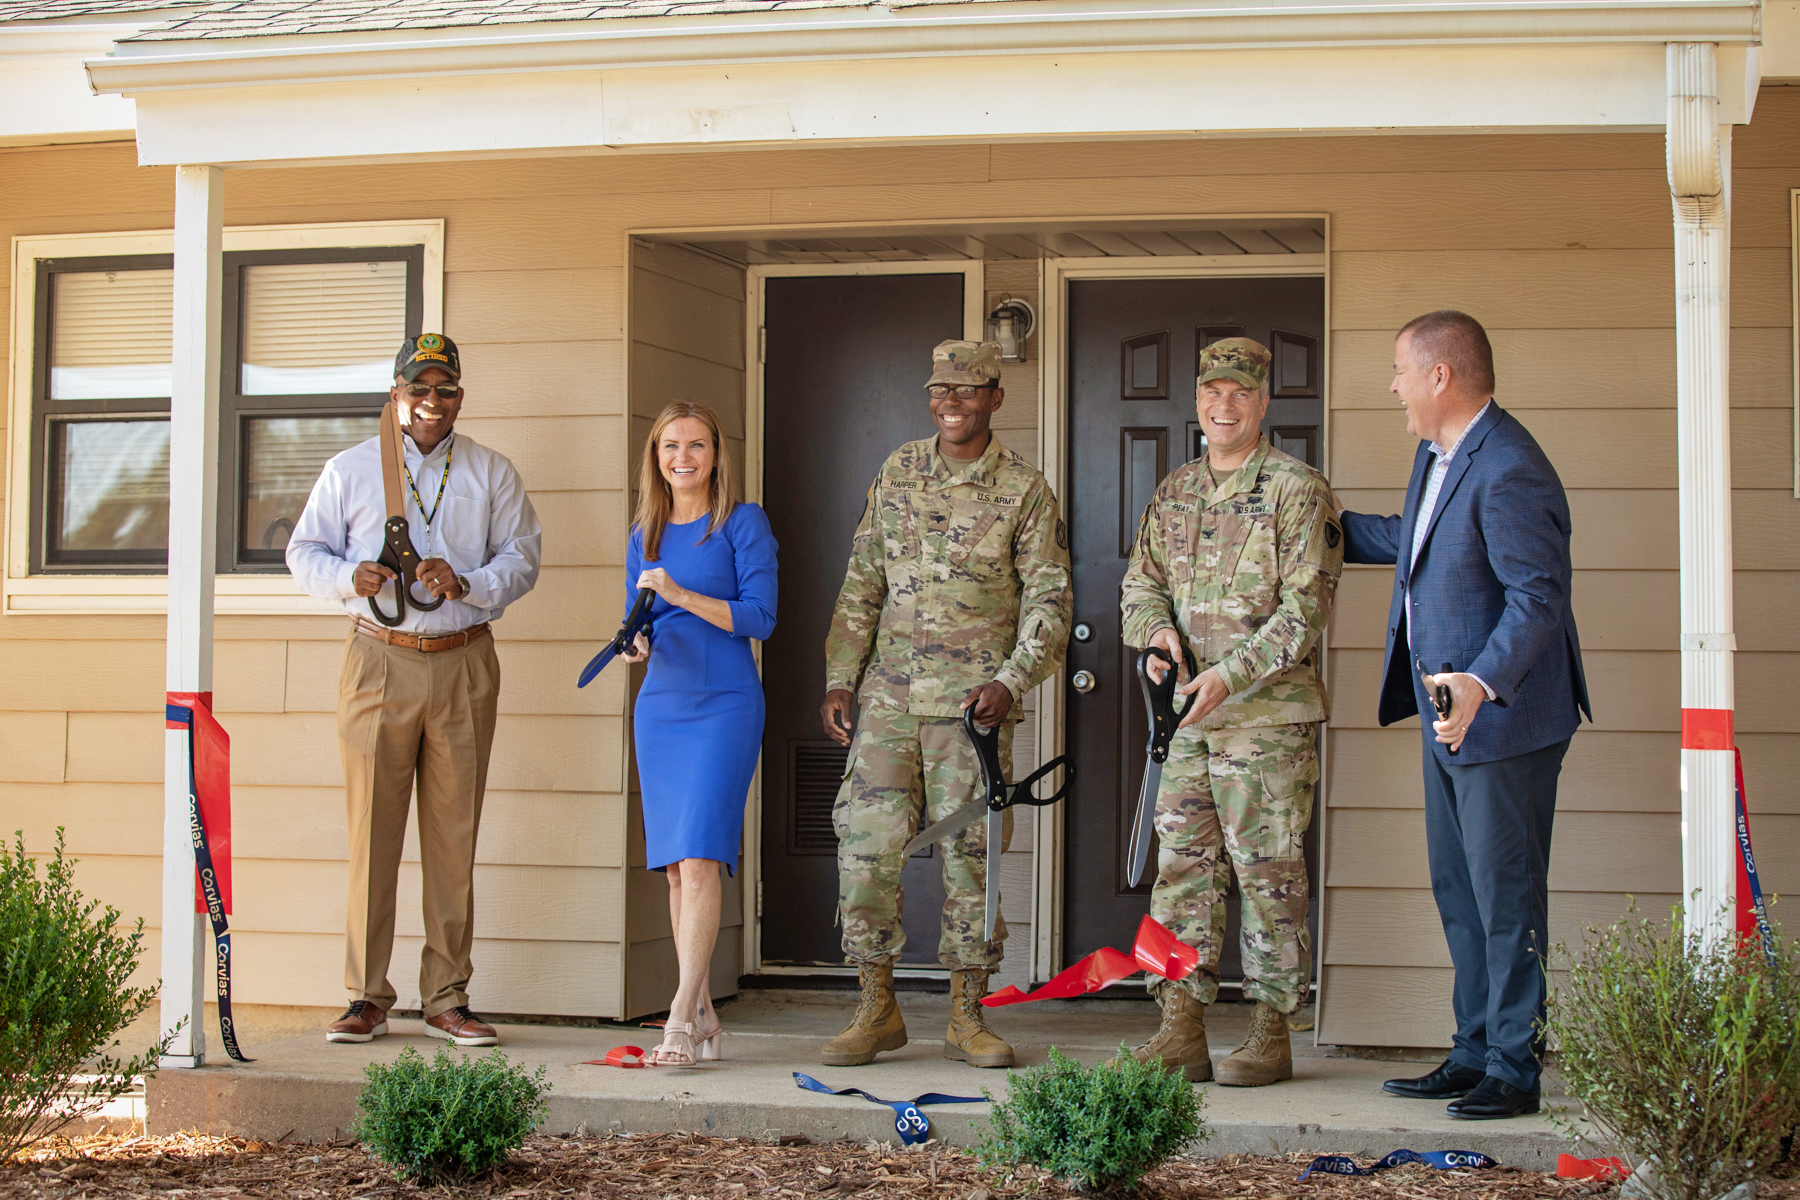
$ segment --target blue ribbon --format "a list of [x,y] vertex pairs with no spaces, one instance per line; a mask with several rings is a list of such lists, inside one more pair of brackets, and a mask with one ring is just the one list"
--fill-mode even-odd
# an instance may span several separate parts
[[1368,1169],[1357,1166],[1353,1159],[1346,1156],[1332,1155],[1316,1157],[1298,1178],[1302,1181],[1315,1172],[1349,1176],[1365,1176],[1406,1163],[1423,1163],[1436,1169],[1469,1168],[1483,1169],[1500,1166],[1498,1161],[1482,1153],[1469,1151],[1440,1151],[1416,1152],[1406,1149],[1398,1149],[1383,1157]]
[[254,1061],[243,1054],[237,1040],[232,1008],[231,968],[232,956],[231,937],[218,886],[215,868],[199,806],[197,784],[194,715],[190,707],[165,704],[165,723],[182,725],[188,730],[189,816],[190,835],[203,897],[207,905],[209,920],[215,937],[216,993],[222,1039],[229,1057],[241,1062]]
[[874,1103],[889,1106],[896,1115],[895,1128],[905,1145],[920,1145],[928,1139],[930,1130],[929,1119],[918,1109],[920,1105],[952,1103],[987,1103],[987,1096],[956,1096],[932,1092],[923,1094],[908,1101],[884,1100],[858,1088],[833,1089],[806,1074],[794,1071],[793,1076],[797,1086],[803,1089],[834,1096],[855,1095]]
[[1743,788],[1739,786],[1736,791],[1735,835],[1745,869],[1750,890],[1751,907],[1758,929],[1766,960],[1772,967],[1776,961],[1776,950],[1748,830],[1747,813]]

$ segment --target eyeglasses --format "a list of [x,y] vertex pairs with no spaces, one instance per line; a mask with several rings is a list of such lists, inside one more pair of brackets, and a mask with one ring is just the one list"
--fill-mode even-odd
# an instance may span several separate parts
[[445,400],[454,399],[461,394],[463,389],[458,385],[430,385],[413,383],[406,385],[404,389],[408,396],[415,399],[423,399],[435,391],[438,398]]
[[960,400],[973,400],[980,391],[993,389],[997,384],[988,385],[964,385],[952,387],[945,385],[931,385],[926,388],[929,398],[935,400],[947,399],[952,393]]

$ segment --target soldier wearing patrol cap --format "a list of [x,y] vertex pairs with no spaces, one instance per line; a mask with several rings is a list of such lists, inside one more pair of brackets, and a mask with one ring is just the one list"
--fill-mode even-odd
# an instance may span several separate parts
[[[859,966],[862,1000],[849,1027],[822,1050],[825,1065],[859,1065],[907,1043],[907,1033],[893,993],[893,965],[905,943],[901,922],[903,849],[925,819],[938,822],[974,798],[979,766],[960,723],[963,710],[972,707],[981,725],[1000,725],[999,757],[1006,762],[1023,695],[1058,669],[1065,653],[1072,606],[1067,539],[1055,498],[1040,471],[991,435],[990,420],[1003,401],[998,344],[947,340],[936,347],[926,393],[938,436],[905,444],[887,459],[869,489],[827,642],[827,697],[821,710],[828,736],[853,749],[833,813],[839,844],[839,911],[846,957]],[[986,845],[985,822],[977,821],[941,842],[945,896],[939,960],[952,971],[952,1013],[944,1044],[945,1057],[984,1067],[1009,1066],[1013,1048],[987,1028],[981,999],[1004,951],[1005,926],[997,917],[991,942],[983,939],[985,877],[1005,848]],[[852,704],[861,712],[852,744]],[[1002,838],[1011,838],[1010,811]]]
[[[365,1043],[388,1032],[387,1016],[399,999],[387,976],[395,929],[397,880],[411,800],[417,794],[424,942],[417,995],[429,1035],[467,1046],[496,1045],[498,1033],[469,1010],[474,857],[495,724],[500,675],[491,624],[536,584],[540,560],[541,527],[519,475],[507,458],[453,429],[464,402],[459,352],[448,336],[429,332],[407,339],[398,353],[390,397],[402,436],[397,485],[412,544],[421,557],[410,581],[380,561],[389,506],[379,436],[351,447],[326,463],[286,548],[286,562],[302,592],[340,605],[351,618],[339,680],[337,727],[345,779],[350,853],[345,977],[349,1009],[326,1029],[328,1042]],[[397,625],[372,620],[371,603],[394,613],[397,587],[406,587],[416,603],[401,606]]]
[[[1345,551],[1331,491],[1321,473],[1271,446],[1259,431],[1269,403],[1269,350],[1249,338],[1229,338],[1204,348],[1199,361],[1196,410],[1209,447],[1206,456],[1177,469],[1162,481],[1146,509],[1122,588],[1123,638],[1133,647],[1158,646],[1180,663],[1184,644],[1200,668],[1196,677],[1181,669],[1182,693],[1196,697],[1172,744],[1156,803],[1155,826],[1161,845],[1150,913],[1200,953],[1198,969],[1184,980],[1153,983],[1164,1016],[1160,1029],[1135,1055],[1183,1070],[1191,1081],[1213,1079],[1203,1020],[1204,1006],[1216,999],[1226,885],[1234,871],[1241,889],[1243,989],[1256,1003],[1247,1042],[1218,1066],[1218,1082],[1247,1087],[1292,1077],[1287,1017],[1304,1002],[1310,979],[1307,880],[1303,849],[1318,771],[1316,725],[1328,715],[1319,671],[1320,637],[1329,620]],[[1152,658],[1150,671],[1160,681],[1165,668]]]

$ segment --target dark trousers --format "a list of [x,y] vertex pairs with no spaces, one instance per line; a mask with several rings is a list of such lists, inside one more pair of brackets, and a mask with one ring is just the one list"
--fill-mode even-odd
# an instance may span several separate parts
[[[1547,876],[1558,778],[1569,739],[1532,752],[1488,763],[1444,765],[1427,744],[1424,754],[1425,813],[1432,887],[1455,971],[1453,1005],[1457,1028],[1450,1060],[1527,1090],[1537,1086],[1540,1072],[1537,1024],[1543,1018],[1546,986],[1542,956],[1547,948]],[[1423,736],[1434,737],[1427,723]]]

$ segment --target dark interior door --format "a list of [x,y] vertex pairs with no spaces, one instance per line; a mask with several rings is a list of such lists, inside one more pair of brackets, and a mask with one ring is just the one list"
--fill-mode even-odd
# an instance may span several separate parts
[[[1103,946],[1128,946],[1149,904],[1150,878],[1134,889],[1127,886],[1126,849],[1142,776],[1147,725],[1134,673],[1135,656],[1120,639],[1119,590],[1139,517],[1163,475],[1205,452],[1195,409],[1196,354],[1218,338],[1249,335],[1274,353],[1270,410],[1264,428],[1278,448],[1319,467],[1322,443],[1323,283],[1321,279],[1212,279],[1072,282],[1069,286],[1070,523],[1077,619],[1091,628],[1091,639],[1070,644],[1067,678],[1084,668],[1098,679],[1085,695],[1068,689],[1067,742],[1082,766],[1068,810],[1064,962]],[[1220,976],[1239,979],[1237,889],[1233,882]],[[1317,832],[1309,832],[1306,847],[1309,875],[1317,882]],[[1316,943],[1318,906],[1315,885],[1310,918]]]
[[[764,446],[763,502],[780,545],[781,591],[777,628],[763,649],[763,673],[767,713],[763,746],[762,951],[765,962],[780,964],[840,964],[843,958],[836,920],[837,872],[831,810],[845,766],[847,752],[824,737],[818,714],[824,698],[824,645],[854,531],[876,470],[898,445],[934,433],[923,389],[936,343],[962,336],[964,275],[954,274],[769,278],[765,283]],[[932,848],[909,862],[904,873],[906,945],[903,962],[935,964],[943,896],[937,856]]]

